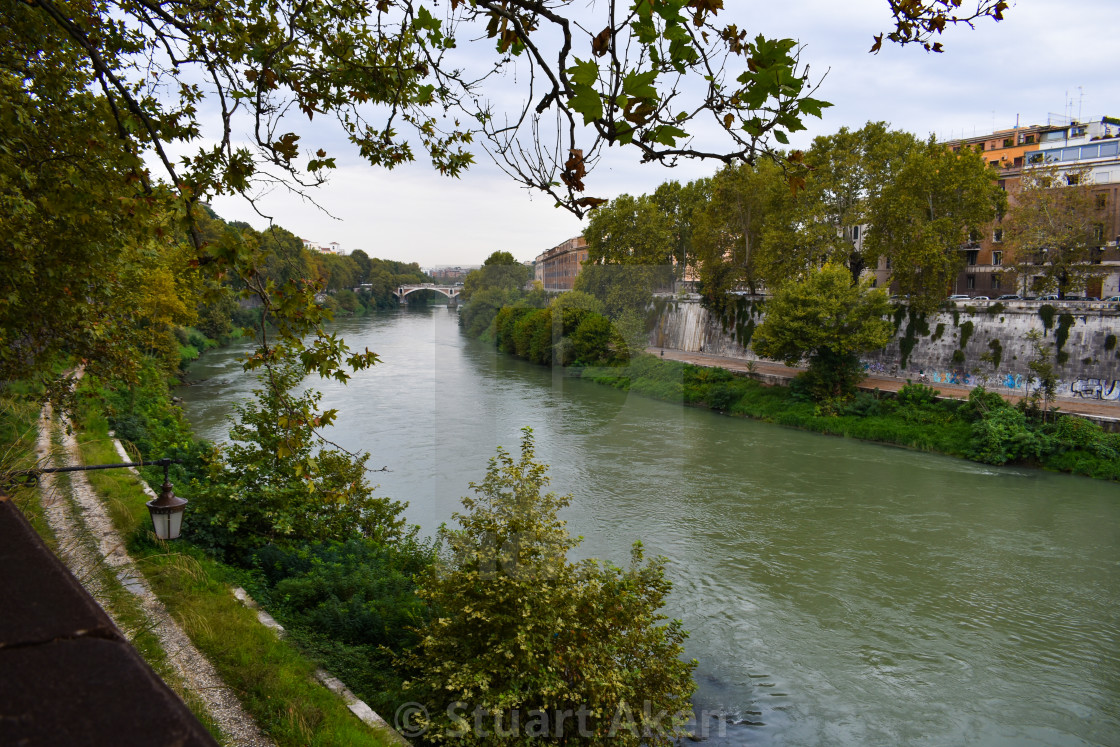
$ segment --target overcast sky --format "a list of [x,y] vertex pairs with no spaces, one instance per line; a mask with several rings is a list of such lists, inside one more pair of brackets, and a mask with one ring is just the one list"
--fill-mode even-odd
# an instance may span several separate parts
[[[939,139],[980,134],[1021,124],[1045,124],[1051,115],[1080,117],[1120,116],[1120,2],[1113,0],[1015,0],[1002,23],[980,22],[976,30],[950,29],[942,38],[946,52],[932,55],[916,47],[899,48],[885,43],[879,55],[868,54],[873,35],[890,28],[886,0],[785,0],[724,0],[728,8],[720,17],[754,33],[798,39],[804,46],[801,59],[810,64],[813,79],[828,71],[817,97],[834,103],[821,120],[809,118],[808,130],[790,138],[794,147],[807,147],[812,138],[877,119],[924,137],[933,132]],[[504,250],[525,261],[581,232],[584,223],[554,206],[551,198],[521,189],[478,152],[480,162],[458,180],[438,176],[425,161],[389,171],[364,165],[357,157],[339,156],[340,168],[315,196],[334,218],[290,195],[275,191],[260,203],[285,228],[319,243],[339,242],[345,251],[361,248],[372,256],[418,262],[423,266],[480,264],[493,250]],[[638,164],[635,152],[615,148],[588,179],[588,194],[604,197],[650,192],[667,179],[685,181],[714,173],[716,164],[691,162],[673,169]],[[219,214],[263,228],[267,223],[241,201],[224,197],[212,203]]]

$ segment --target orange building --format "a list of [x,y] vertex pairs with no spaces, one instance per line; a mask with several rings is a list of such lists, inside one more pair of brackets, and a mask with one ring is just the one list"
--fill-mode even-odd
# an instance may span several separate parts
[[582,235],[570,239],[552,248],[537,256],[534,265],[534,278],[540,281],[545,289],[554,291],[571,290],[575,280],[588,256],[587,243]]
[[[1093,261],[1101,266],[1103,278],[1082,291],[1088,296],[1107,297],[1120,293],[1120,253],[1116,250],[1120,237],[1120,163],[1117,159],[1117,141],[1120,137],[1120,121],[1107,117],[1095,122],[1081,123],[1076,121],[1019,127],[946,143],[955,151],[963,147],[971,147],[983,153],[991,166],[998,170],[999,186],[1008,192],[1009,208],[1013,209],[1023,168],[1055,163],[1059,168],[1088,168],[1101,214],[1099,259]],[[958,276],[951,293],[996,298],[1000,295],[1024,292],[1024,280],[1029,285],[1030,278],[1020,279],[1006,271],[1003,243],[1003,230],[997,221],[972,237],[959,251],[965,252],[965,270]]]

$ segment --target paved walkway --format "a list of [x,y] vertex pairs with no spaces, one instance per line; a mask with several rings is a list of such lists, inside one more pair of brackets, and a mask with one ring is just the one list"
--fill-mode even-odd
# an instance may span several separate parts
[[[668,359],[681,361],[701,366],[718,367],[737,372],[748,372],[789,379],[801,372],[803,368],[790,367],[770,361],[757,361],[663,348],[649,347],[646,352]],[[1091,401],[1068,398],[1061,398],[1054,401],[1060,411],[1069,414],[1078,414],[1101,418],[1120,419],[1120,402]],[[861,385],[861,389],[896,392],[908,383],[905,379],[872,374],[867,376]],[[972,387],[940,383],[929,383],[945,396],[960,399],[967,399]],[[1018,402],[1023,396],[1000,391],[999,393],[1012,402]]]

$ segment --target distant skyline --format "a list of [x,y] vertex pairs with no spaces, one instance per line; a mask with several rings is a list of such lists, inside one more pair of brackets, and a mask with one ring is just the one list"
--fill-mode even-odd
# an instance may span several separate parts
[[[807,148],[814,137],[880,120],[924,138],[932,134],[942,140],[1022,125],[1045,124],[1050,114],[1087,119],[1120,115],[1120,83],[1114,51],[1120,23],[1117,0],[1014,0],[1003,22],[980,21],[975,30],[951,29],[942,37],[946,52],[932,55],[915,46],[902,48],[885,43],[879,55],[868,54],[873,35],[890,28],[886,0],[837,3],[832,0],[795,0],[783,4],[735,3],[720,15],[749,32],[799,39],[813,81],[828,71],[817,97],[833,103],[821,119],[807,119],[808,130],[791,135],[791,147]],[[282,226],[316,243],[338,242],[346,252],[361,248],[371,256],[417,262],[422,266],[479,264],[494,250],[510,251],[518,260],[527,260],[581,232],[585,223],[554,206],[551,198],[518,187],[477,149],[475,165],[459,179],[440,177],[424,160],[388,171],[367,166],[354,153],[338,153],[340,167],[314,196],[338,221],[299,198],[276,190],[259,203]],[[674,169],[639,164],[636,152],[616,148],[606,155],[588,180],[588,194],[606,198],[651,191],[668,178],[684,182],[716,172],[718,163],[687,162]],[[219,215],[263,228],[268,224],[241,199],[226,197],[212,202]],[[492,98],[511,94],[496,88]]]

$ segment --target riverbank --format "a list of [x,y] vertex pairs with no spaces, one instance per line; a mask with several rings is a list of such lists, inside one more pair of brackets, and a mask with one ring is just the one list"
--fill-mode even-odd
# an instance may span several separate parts
[[1014,464],[1114,481],[1120,480],[1120,434],[1106,433],[1098,424],[1082,418],[1037,412],[1026,406],[1015,406],[1002,397],[978,387],[971,390],[966,400],[940,397],[940,390],[919,384],[905,384],[889,394],[879,389],[866,390],[835,410],[822,407],[798,391],[796,376],[785,386],[781,381],[793,371],[757,370],[757,364],[745,361],[740,372],[713,365],[700,365],[662,357],[646,354],[633,358],[627,366],[572,368],[572,374],[637,394],[820,433],[906,447],[995,465]]
[[[658,347],[649,347],[646,352],[651,355],[704,367],[714,367],[748,375],[762,383],[787,386],[803,369],[791,367],[772,361],[759,361]],[[1099,424],[1105,431],[1113,433],[1120,431],[1120,403],[1102,401],[1062,399],[1057,401],[1060,412],[1080,416]],[[870,374],[863,381],[859,388],[864,391],[898,392],[910,381],[896,377]],[[973,387],[948,383],[931,384],[946,398],[966,401]],[[1015,405],[1025,398],[1021,395],[1001,393],[1002,397]]]

